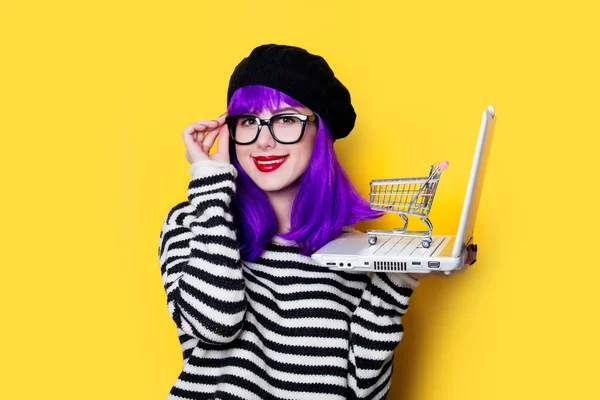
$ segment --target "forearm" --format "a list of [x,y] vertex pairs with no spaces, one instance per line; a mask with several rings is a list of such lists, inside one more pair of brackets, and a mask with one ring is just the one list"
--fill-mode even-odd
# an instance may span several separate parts
[[235,168],[208,162],[200,168],[192,169],[192,180],[188,187],[188,201],[179,204],[172,209],[165,219],[159,240],[159,258],[161,266],[163,282],[167,295],[168,310],[178,327],[188,334],[208,343],[225,343],[234,339],[241,329],[246,309],[246,304],[241,263],[230,206],[235,190],[234,180]]
[[353,393],[356,398],[366,398],[380,391],[389,384],[394,350],[403,337],[403,327],[401,319],[408,307],[408,302],[414,286],[419,285],[415,279],[398,274],[385,274],[381,273],[372,275],[370,284],[364,292],[359,305],[353,314],[350,327],[351,335],[350,352],[349,356],[350,366],[348,381]]

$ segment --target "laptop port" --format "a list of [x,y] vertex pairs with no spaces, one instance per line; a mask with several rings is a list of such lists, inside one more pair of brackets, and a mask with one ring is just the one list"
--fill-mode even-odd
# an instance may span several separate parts
[[440,262],[434,261],[429,261],[428,263],[428,267],[431,268],[440,268]]
[[421,264],[421,262],[419,261],[414,261],[413,260],[412,265],[416,265],[420,266]]

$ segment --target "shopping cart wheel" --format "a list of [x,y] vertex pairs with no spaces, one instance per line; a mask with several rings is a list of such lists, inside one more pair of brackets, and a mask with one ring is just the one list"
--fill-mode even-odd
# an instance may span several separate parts
[[429,248],[431,243],[430,241],[426,240],[425,239],[422,243],[423,247],[425,248]]
[[371,245],[375,245],[377,241],[377,237],[375,236],[369,236],[368,239],[368,243]]

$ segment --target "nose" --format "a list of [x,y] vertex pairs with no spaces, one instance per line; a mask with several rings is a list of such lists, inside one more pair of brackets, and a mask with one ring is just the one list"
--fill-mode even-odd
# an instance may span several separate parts
[[259,127],[259,133],[257,141],[257,145],[261,148],[271,148],[275,147],[276,143],[271,134],[268,126],[264,125],[263,125]]

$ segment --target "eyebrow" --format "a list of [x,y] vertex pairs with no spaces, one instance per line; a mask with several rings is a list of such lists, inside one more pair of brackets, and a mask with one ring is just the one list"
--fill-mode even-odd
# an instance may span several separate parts
[[[286,107],[278,109],[272,111],[272,115],[275,115],[285,111],[295,111],[296,113],[300,113],[300,112],[297,108],[293,107]],[[249,115],[258,116],[258,115],[259,114],[250,112]]]
[[300,112],[300,111],[293,107],[284,107],[284,108],[273,110],[272,114],[276,114],[281,112],[284,111],[292,110],[298,113]]

